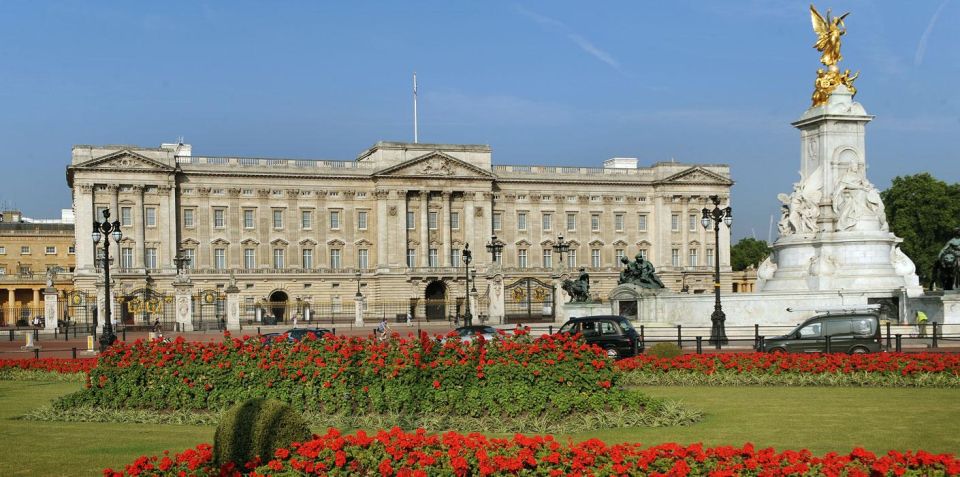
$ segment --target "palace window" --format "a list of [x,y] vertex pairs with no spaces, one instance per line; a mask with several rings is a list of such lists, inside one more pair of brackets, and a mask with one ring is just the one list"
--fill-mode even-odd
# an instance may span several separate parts
[[688,264],[689,266],[694,267],[698,266],[698,250],[695,248],[691,248],[690,250],[689,248]]
[[129,247],[125,247],[121,249],[121,254],[120,267],[124,269],[128,269],[133,268],[133,249]]
[[567,254],[567,266],[570,268],[576,268],[578,263],[577,256],[577,250],[569,250]]
[[185,260],[184,265],[187,270],[191,270],[195,268],[195,249],[184,249],[183,252],[183,257]]
[[216,269],[221,270],[226,269],[226,249],[222,248],[218,248],[214,250],[214,265]]
[[21,246],[21,252],[20,250],[21,255],[27,255],[31,254],[31,251],[29,246]]
[[68,254],[72,254],[71,255],[76,253],[76,246],[74,245],[70,245],[68,248]]
[[359,211],[357,218],[357,228],[360,230],[366,230],[368,227],[367,223],[368,221],[368,211]]
[[244,251],[244,268],[248,270],[256,268],[256,254],[254,248],[245,248]]
[[273,249],[273,268],[280,269],[284,268],[285,264],[285,249]]
[[680,256],[679,249],[671,249],[671,265],[675,267],[679,267],[680,265]]
[[452,249],[451,252],[450,260],[451,266],[459,266],[461,258],[461,253],[460,249]]
[[576,221],[577,217],[575,213],[568,213],[566,219],[567,217],[567,231],[576,231]]
[[225,228],[225,209],[214,209],[214,228]]
[[625,257],[625,250],[623,249],[616,249],[615,252],[615,262],[616,260],[615,266],[620,266],[621,262],[622,264],[621,259]]
[[302,258],[301,268],[306,269],[312,269],[314,265],[313,262],[313,249],[305,249],[301,250]]
[[54,255],[57,253],[56,248],[55,246],[46,246],[45,249],[45,254],[48,255]]
[[671,217],[671,231],[675,232],[679,232],[680,230],[680,215],[678,214],[672,214]]
[[499,212],[495,212],[493,215],[493,230],[497,231],[502,229],[502,214]]
[[312,229],[312,211],[308,210],[301,210],[301,228],[304,230],[308,230]]
[[250,209],[244,209],[243,212],[243,225],[245,229],[252,229],[255,227],[255,223],[254,210]]
[[149,269],[157,269],[158,257],[156,248],[145,248],[145,267]]
[[132,207],[121,207],[120,221],[122,226],[132,226]]
[[542,264],[543,268],[552,268],[552,249],[544,249],[542,252]]
[[183,209],[183,224],[185,228],[193,228],[195,225],[195,213],[194,209]]
[[548,213],[544,213],[542,216],[542,230],[547,231],[551,230],[552,228],[552,214]]
[[147,207],[145,210],[145,227],[156,227],[157,223],[157,214],[156,216],[157,209],[153,207]]
[[435,248],[430,248],[428,251],[428,266],[433,267],[439,267],[438,258],[438,250]]
[[697,215],[693,214],[689,214],[688,217],[688,231],[692,232],[696,232],[697,231],[698,219]]
[[642,232],[648,231],[647,230],[647,216],[646,214],[642,214],[638,216],[638,230]]
[[517,215],[517,229],[523,231],[527,230],[527,212],[519,212]]
[[714,253],[714,249],[712,248],[707,248],[706,251],[706,264],[709,265],[713,265],[715,262]]
[[406,219],[407,229],[411,230],[415,229],[415,212],[411,211],[407,211],[406,215]]
[[330,211],[330,230],[338,230],[340,227],[340,211],[333,210],[335,211]]
[[6,255],[6,250],[5,246],[0,246],[0,255]]
[[411,248],[407,248],[407,267],[415,267],[416,263],[416,249]]
[[600,231],[600,214],[591,214],[591,231],[596,232]]
[[428,228],[431,230],[436,230],[438,227],[438,213],[435,211],[429,211],[428,214]]
[[645,259],[647,258],[648,254],[648,250],[646,249],[640,249],[638,252],[641,257]]
[[624,230],[624,214],[618,214],[620,213],[614,215],[615,223],[615,231],[618,232],[623,232]]
[[451,229],[458,230],[460,227],[460,216],[459,212],[451,212],[450,217],[450,225]]
[[522,250],[518,250],[518,267],[521,268],[527,268],[527,250],[525,249],[520,249]]
[[599,268],[601,260],[600,251],[599,249],[592,249],[591,252],[591,267],[595,268]]
[[368,249],[358,249],[357,261],[358,261],[357,265],[360,270],[369,268],[369,253]]
[[275,209],[272,211],[273,225],[273,229],[283,229],[283,209]]

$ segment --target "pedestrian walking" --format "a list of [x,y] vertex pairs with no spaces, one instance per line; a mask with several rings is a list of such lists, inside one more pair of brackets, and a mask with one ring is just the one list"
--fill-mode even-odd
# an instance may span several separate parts
[[410,312],[407,312],[406,317],[406,323],[408,327],[411,326],[412,326],[412,316]]
[[926,337],[926,329],[928,318],[926,314],[922,310],[917,310],[915,313],[918,330],[918,336],[922,338]]

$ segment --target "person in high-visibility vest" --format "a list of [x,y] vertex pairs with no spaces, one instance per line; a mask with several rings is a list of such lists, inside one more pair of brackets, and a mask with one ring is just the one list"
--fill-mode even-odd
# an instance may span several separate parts
[[916,322],[918,327],[919,337],[926,337],[926,329],[928,318],[926,314],[922,310],[917,310],[915,314],[916,314]]

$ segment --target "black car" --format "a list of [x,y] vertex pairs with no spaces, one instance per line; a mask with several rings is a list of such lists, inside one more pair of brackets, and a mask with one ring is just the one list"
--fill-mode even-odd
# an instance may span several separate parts
[[462,342],[470,342],[477,336],[483,336],[486,341],[490,341],[495,339],[499,336],[497,330],[491,326],[481,325],[476,325],[472,326],[465,326],[457,328],[455,332],[459,335]]
[[616,359],[633,356],[643,352],[644,346],[639,335],[627,318],[615,315],[599,315],[573,318],[568,321],[560,328],[559,333],[580,333],[585,341],[589,344],[594,344],[604,349],[609,357]]
[[313,334],[316,339],[321,339],[328,334],[332,334],[331,330],[323,328],[294,328],[282,333],[270,333],[262,335],[263,342],[272,343],[279,337],[286,336],[288,341],[299,341],[305,338],[309,334]]

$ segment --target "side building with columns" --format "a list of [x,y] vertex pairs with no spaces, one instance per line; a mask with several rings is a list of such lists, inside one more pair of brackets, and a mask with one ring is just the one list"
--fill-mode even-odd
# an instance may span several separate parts
[[[355,300],[368,320],[404,318],[446,320],[465,313],[467,283],[463,257],[468,245],[472,255],[473,314],[494,323],[552,321],[560,298],[557,283],[584,267],[591,277],[591,294],[602,299],[616,284],[621,268],[619,258],[643,255],[652,261],[667,287],[679,292],[710,293],[715,253],[720,255],[723,289],[730,291],[729,231],[722,227],[719,244],[700,224],[700,211],[714,194],[727,204],[732,183],[728,165],[661,162],[641,168],[633,158],[614,158],[597,167],[493,165],[490,146],[379,142],[351,161],[196,156],[188,144],[165,144],[158,148],[126,146],[75,146],[67,173],[76,215],[77,289],[95,294],[102,281],[91,236],[93,219],[101,220],[105,208],[121,223],[122,239],[110,247],[114,315],[127,324],[173,320],[174,259],[180,257],[192,288],[192,313],[195,326],[207,327],[224,319],[227,289],[239,294],[241,323],[291,319],[293,315],[321,323],[353,321]],[[496,262],[486,248],[494,235],[504,246]],[[561,260],[554,248],[561,237],[570,247]]]

